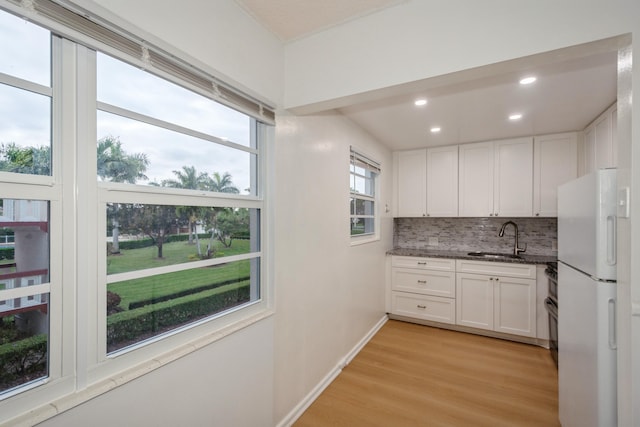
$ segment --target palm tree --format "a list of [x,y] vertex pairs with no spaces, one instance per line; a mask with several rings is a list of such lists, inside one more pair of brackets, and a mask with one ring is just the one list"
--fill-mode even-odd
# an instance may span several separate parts
[[238,188],[232,183],[232,177],[227,171],[222,175],[218,172],[213,172],[207,183],[207,189],[210,191],[216,192],[238,194],[239,192]]
[[[181,171],[177,170],[172,171],[176,178],[177,179],[167,179],[162,182],[163,186],[174,188],[202,190],[207,189],[207,185],[209,178],[206,173],[198,173],[194,166],[183,166]],[[196,239],[196,244],[198,248],[198,254],[201,255],[201,251],[199,245],[197,233],[195,229],[198,215],[198,207],[181,207],[177,209],[182,211],[188,216],[189,226],[189,234],[188,243],[193,245],[193,236],[195,233]]]
[[[97,175],[102,181],[119,182],[134,184],[139,180],[147,180],[145,173],[149,163],[148,156],[144,153],[140,153],[128,154],[123,150],[121,142],[118,137],[114,137],[109,135],[98,140],[97,145]],[[119,254],[119,225],[118,214],[119,204],[114,204],[114,210],[112,220],[112,248],[111,252],[114,254]]]

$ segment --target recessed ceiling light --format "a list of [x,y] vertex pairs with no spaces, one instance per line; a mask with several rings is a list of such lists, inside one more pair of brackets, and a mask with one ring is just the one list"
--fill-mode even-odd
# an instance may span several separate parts
[[514,120],[518,120],[522,118],[522,114],[517,113],[509,116],[509,120],[516,121]]
[[535,82],[537,79],[537,78],[533,76],[529,76],[529,77],[522,78],[520,81],[520,84],[525,85],[531,84]]
[[425,99],[419,99],[414,102],[414,104],[417,106],[423,106],[427,104],[427,100]]
[[441,128],[439,127],[433,127],[429,130],[433,133],[439,133],[441,130]]

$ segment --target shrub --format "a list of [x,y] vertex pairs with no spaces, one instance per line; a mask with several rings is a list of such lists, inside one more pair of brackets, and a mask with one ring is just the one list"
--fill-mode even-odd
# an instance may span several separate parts
[[240,282],[223,287],[156,304],[143,307],[138,309],[121,312],[108,317],[107,322],[107,347],[109,352],[113,351],[139,341],[145,338],[157,335],[167,330],[192,322],[196,320],[222,311],[249,301],[250,297],[249,290],[249,282]]
[[120,307],[119,306],[121,302],[121,298],[117,293],[109,291],[107,291],[107,314],[109,315],[118,312],[122,311],[122,308]]
[[8,247],[4,248],[0,248],[0,260],[5,260],[3,259],[12,260],[15,258],[15,252],[13,247]]
[[189,295],[195,294],[200,292],[243,281],[247,281],[251,277],[244,277],[240,278],[236,278],[230,279],[220,282],[208,284],[193,288],[187,289],[170,294],[158,297],[150,298],[129,303],[128,309],[131,310],[139,308],[147,305],[154,304]]
[[39,334],[19,341],[7,343],[0,346],[0,383],[0,390],[6,389],[24,382],[30,381],[35,375],[39,376],[46,375],[47,351],[47,342],[48,338],[46,334]]

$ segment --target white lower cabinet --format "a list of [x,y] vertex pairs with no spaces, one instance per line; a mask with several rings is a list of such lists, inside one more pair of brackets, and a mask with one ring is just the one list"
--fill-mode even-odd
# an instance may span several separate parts
[[476,328],[490,330],[497,332],[536,338],[536,269],[535,265],[458,260],[456,268],[456,324]]
[[536,278],[538,274],[536,265],[436,258],[392,256],[391,265],[390,314],[411,318],[437,322],[532,338],[536,338],[538,320]]
[[455,260],[451,259],[392,256],[391,288],[391,314],[451,324],[455,323]]

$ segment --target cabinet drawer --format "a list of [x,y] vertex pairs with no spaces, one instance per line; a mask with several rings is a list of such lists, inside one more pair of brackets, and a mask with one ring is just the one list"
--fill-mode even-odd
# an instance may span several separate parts
[[439,258],[428,258],[416,257],[396,256],[392,256],[392,266],[395,267],[414,268],[434,270],[451,271],[455,271],[455,259]]
[[407,268],[392,268],[392,290],[399,291],[431,295],[451,298],[455,297],[455,273],[447,271],[436,271]]
[[487,262],[471,260],[456,260],[456,271],[459,273],[469,273],[519,278],[536,279],[536,266],[532,264],[504,263],[496,262]]
[[455,301],[454,299],[403,293],[394,291],[392,294],[392,314],[444,323],[455,324]]

